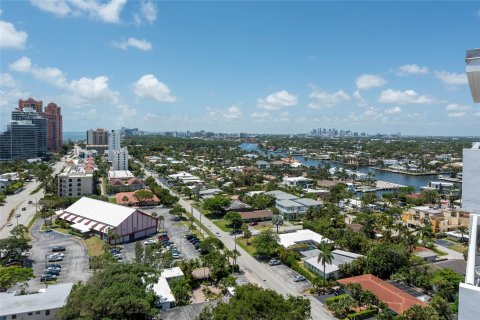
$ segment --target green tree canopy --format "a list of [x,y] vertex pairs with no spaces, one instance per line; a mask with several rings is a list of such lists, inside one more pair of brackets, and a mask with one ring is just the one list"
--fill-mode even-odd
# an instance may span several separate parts
[[0,267],[0,291],[8,289],[18,283],[27,281],[31,278],[33,278],[33,270],[30,268],[17,267],[11,266],[13,267]]
[[233,211],[228,211],[224,217],[224,218],[228,223],[228,224],[236,229],[240,229],[243,223],[243,221],[239,212]]
[[137,264],[114,264],[109,266],[101,272],[95,274],[84,284],[80,283],[75,285],[67,300],[67,304],[61,309],[57,315],[57,319],[144,319],[152,316],[157,312],[155,311],[156,295],[149,287],[158,280],[158,273],[153,269]]
[[299,320],[310,319],[310,301],[302,297],[289,296],[286,298],[280,294],[270,289],[264,289],[251,284],[236,287],[235,295],[227,302],[221,302],[214,306],[209,306],[205,307],[197,319],[199,320],[232,319],[244,320],[257,319],[274,319]]
[[270,257],[275,255],[280,245],[278,244],[279,239],[278,235],[270,229],[267,229],[262,231],[256,236],[252,242],[252,246],[256,249],[257,254],[261,255],[265,255]]
[[203,208],[210,211],[214,213],[218,213],[223,211],[225,208],[231,204],[231,199],[228,198],[224,196],[215,196],[205,200],[203,203]]

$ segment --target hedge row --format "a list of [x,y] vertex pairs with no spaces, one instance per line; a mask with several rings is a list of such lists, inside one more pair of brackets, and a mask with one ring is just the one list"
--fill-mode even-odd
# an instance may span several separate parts
[[341,294],[341,295],[330,297],[325,299],[325,302],[327,306],[329,306],[333,303],[340,299],[341,299],[346,296],[348,296],[348,294]]
[[378,309],[369,309],[361,311],[354,313],[348,314],[345,319],[346,320],[361,320],[370,318],[378,313]]

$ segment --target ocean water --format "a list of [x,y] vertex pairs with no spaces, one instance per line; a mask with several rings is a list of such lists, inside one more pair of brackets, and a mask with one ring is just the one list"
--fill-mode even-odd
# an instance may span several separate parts
[[74,141],[85,140],[86,138],[86,132],[63,132],[63,140],[66,141],[70,140]]

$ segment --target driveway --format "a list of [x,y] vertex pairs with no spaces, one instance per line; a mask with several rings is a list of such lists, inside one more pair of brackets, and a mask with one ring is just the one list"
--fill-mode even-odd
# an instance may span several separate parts
[[54,231],[46,233],[39,230],[43,220],[38,219],[33,226],[31,230],[31,234],[33,238],[31,242],[32,247],[30,258],[32,261],[32,265],[35,278],[29,280],[29,290],[37,290],[46,286],[39,279],[42,274],[46,264],[48,264],[45,256],[51,252],[50,248],[54,246],[63,246],[66,248],[64,261],[56,262],[63,267],[56,283],[75,283],[79,281],[85,281],[89,279],[92,274],[88,266],[88,258],[87,251],[82,241],[77,237],[60,233]]

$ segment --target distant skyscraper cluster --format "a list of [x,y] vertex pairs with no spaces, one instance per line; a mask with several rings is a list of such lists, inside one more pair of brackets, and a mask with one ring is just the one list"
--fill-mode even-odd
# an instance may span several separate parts
[[26,100],[19,99],[18,108],[12,111],[11,120],[5,131],[0,134],[0,160],[28,159],[35,158],[43,158],[47,155],[48,151],[58,151],[62,144],[63,122],[61,112],[61,108],[54,103],[49,103],[43,110],[43,102],[30,98]]
[[368,135],[364,132],[353,132],[350,130],[340,130],[333,128],[329,129],[325,128],[317,128],[310,131],[309,136],[316,137],[365,137]]

